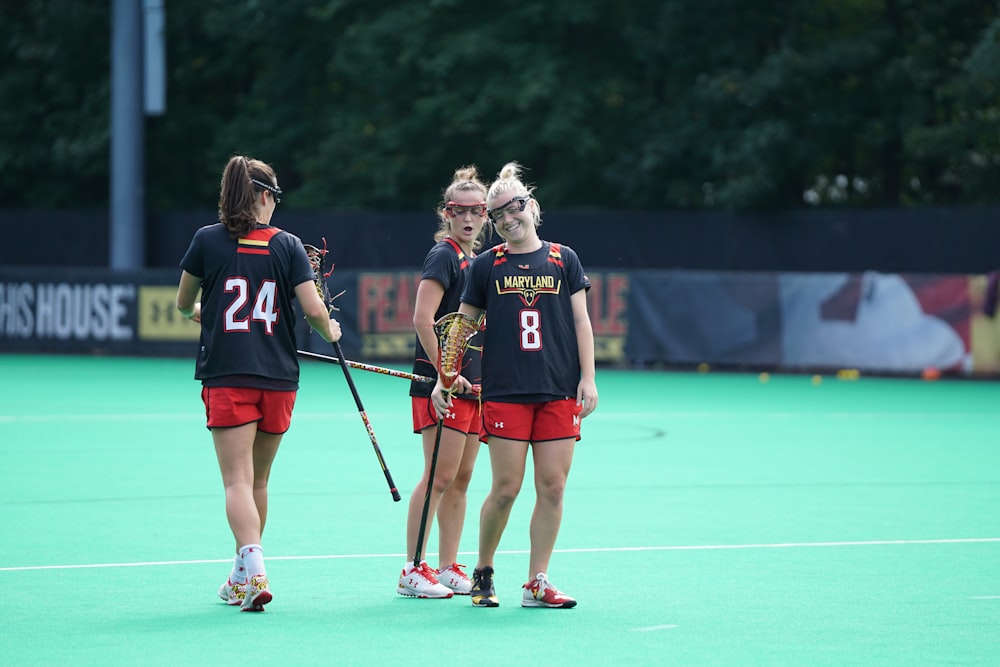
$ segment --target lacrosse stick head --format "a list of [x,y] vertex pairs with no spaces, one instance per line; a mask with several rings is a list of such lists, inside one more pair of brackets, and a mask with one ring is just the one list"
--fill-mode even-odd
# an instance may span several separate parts
[[313,274],[313,278],[318,295],[331,312],[339,310],[333,303],[335,299],[343,294],[331,295],[327,282],[327,278],[332,274],[333,269],[332,265],[329,271],[325,270],[325,262],[328,251],[325,238],[323,238],[323,248],[312,245],[303,243]]
[[452,385],[461,373],[464,354],[469,341],[478,331],[480,327],[479,321],[463,313],[455,312],[445,315],[435,322],[434,329],[438,339],[438,371],[442,384],[446,390],[450,390]]

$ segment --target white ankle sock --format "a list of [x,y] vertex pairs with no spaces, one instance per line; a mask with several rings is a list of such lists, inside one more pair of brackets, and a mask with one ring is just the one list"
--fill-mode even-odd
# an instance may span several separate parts
[[239,555],[245,565],[246,577],[257,575],[266,575],[262,547],[258,544],[249,544],[240,547]]
[[237,584],[247,583],[247,574],[243,559],[238,553],[234,559],[233,567],[229,579],[230,583]]

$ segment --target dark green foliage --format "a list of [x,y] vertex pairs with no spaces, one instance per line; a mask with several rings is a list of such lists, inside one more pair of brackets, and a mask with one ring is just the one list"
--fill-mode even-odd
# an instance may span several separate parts
[[[601,206],[624,208],[797,208],[808,204],[861,206],[997,204],[1000,163],[1000,18],[995,0],[787,0],[632,0],[622,3],[564,0],[479,3],[459,0],[284,0],[167,0],[167,114],[146,120],[146,203],[153,210],[214,207],[222,166],[232,153],[252,155],[275,165],[289,207],[423,209],[433,207],[456,166],[475,162],[487,180],[508,160],[520,160],[544,207]],[[111,3],[70,0],[0,1],[0,168],[0,194],[5,207],[67,208],[108,206]]]

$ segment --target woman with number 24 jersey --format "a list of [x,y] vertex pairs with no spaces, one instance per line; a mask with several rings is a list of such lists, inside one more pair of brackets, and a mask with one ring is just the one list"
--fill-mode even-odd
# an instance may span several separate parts
[[270,470],[284,433],[289,429],[299,381],[294,302],[296,298],[311,327],[327,342],[339,341],[341,330],[317,292],[313,272],[300,238],[269,224],[281,194],[273,168],[262,161],[237,155],[229,159],[223,173],[219,201],[219,222],[197,230],[181,263],[182,271],[175,304],[184,317],[201,324],[200,346],[194,377],[202,382],[202,398],[224,485],[227,517],[237,550],[229,577],[217,593],[227,604],[245,611],[262,611],[272,598],[260,543],[267,515],[267,486]]

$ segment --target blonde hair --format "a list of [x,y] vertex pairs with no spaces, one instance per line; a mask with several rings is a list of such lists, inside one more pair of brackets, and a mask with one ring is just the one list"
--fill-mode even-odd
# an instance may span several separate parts
[[489,187],[486,198],[489,201],[510,192],[511,197],[524,196],[531,197],[535,202],[533,209],[534,224],[536,228],[541,224],[541,209],[533,195],[535,187],[526,185],[520,177],[523,167],[514,160],[505,164],[500,171],[497,178]]
[[[444,210],[448,202],[454,200],[457,194],[471,191],[479,193],[483,200],[486,200],[487,186],[479,179],[477,166],[473,165],[459,167],[455,170],[452,182],[443,190],[442,199],[437,209],[437,213],[439,220],[439,225],[433,239],[438,242],[445,238],[450,231],[451,219]],[[480,248],[485,238],[488,226],[484,224],[474,243],[474,249]]]
[[276,174],[271,166],[259,160],[239,155],[235,155],[229,159],[223,172],[220,189],[220,196],[218,204],[218,219],[225,225],[233,239],[241,238],[253,230],[257,222],[257,196],[264,188],[253,183],[253,179],[276,186]]

